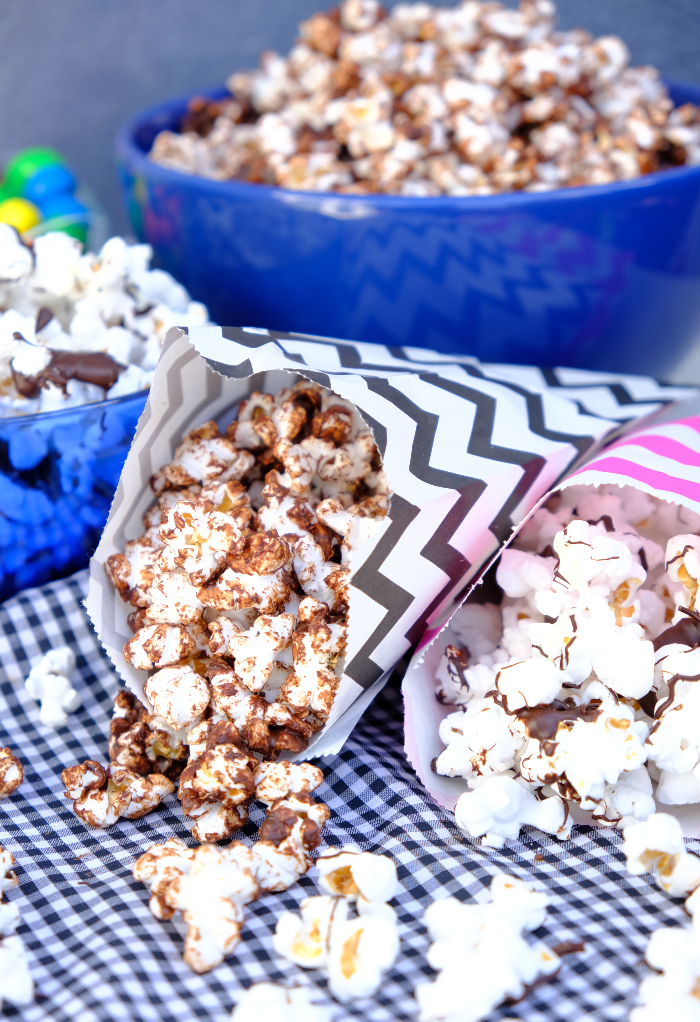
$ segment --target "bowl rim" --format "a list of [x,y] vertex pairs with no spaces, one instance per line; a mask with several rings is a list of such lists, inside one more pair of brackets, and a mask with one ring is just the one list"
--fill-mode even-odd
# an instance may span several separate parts
[[[498,210],[521,204],[540,205],[555,202],[573,202],[590,201],[616,194],[674,188],[674,183],[700,177],[700,166],[683,166],[656,171],[636,178],[597,185],[558,188],[541,192],[510,191],[491,195],[457,196],[402,196],[379,193],[363,195],[287,189],[279,186],[233,180],[215,180],[165,167],[150,160],[135,140],[135,133],[155,118],[185,106],[189,100],[197,96],[218,99],[230,94],[224,86],[220,85],[186,93],[142,110],[124,123],[117,132],[115,146],[118,162],[125,164],[130,172],[135,171],[152,180],[220,196],[246,198],[256,201],[280,201],[303,210],[319,211],[322,204],[330,202],[337,210],[356,206],[360,215],[363,206],[369,210],[424,211],[443,208],[466,210]],[[671,92],[680,91],[692,94],[700,107],[700,85],[663,77],[663,82]]]
[[4,429],[6,424],[18,424],[35,422],[39,419],[45,420],[50,416],[61,416],[73,413],[114,406],[142,396],[148,396],[151,388],[146,388],[127,394],[94,402],[90,402],[65,408],[61,408],[18,415],[0,416],[0,432]]

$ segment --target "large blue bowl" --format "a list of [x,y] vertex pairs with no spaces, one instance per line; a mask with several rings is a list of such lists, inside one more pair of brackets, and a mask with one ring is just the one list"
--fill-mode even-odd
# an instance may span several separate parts
[[98,543],[139,418],[145,406],[147,391],[127,396],[59,411],[15,418],[0,418],[0,601],[23,589],[63,577],[86,566]]
[[[392,346],[419,346],[472,354],[484,360],[647,373],[662,376],[671,371],[700,333],[700,167],[675,169],[605,186],[478,197],[417,199],[391,196],[349,196],[300,192],[235,181],[217,182],[166,169],[146,159],[157,132],[176,128],[188,102],[186,96],[146,111],[124,126],[117,138],[118,161],[125,202],[137,236],[153,245],[157,261],[208,307],[213,321],[379,342]],[[700,88],[670,82],[674,102],[700,102]],[[220,98],[223,89],[207,93]]]

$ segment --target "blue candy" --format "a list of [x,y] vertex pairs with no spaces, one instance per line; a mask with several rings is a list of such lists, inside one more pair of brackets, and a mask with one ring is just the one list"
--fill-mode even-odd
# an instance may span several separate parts
[[42,491],[28,488],[19,485],[2,473],[0,473],[0,493],[2,497],[2,511],[8,519],[31,526],[39,525],[49,520],[54,512],[54,505]]
[[86,207],[71,195],[63,194],[59,194],[48,198],[42,205],[41,210],[44,215],[46,220],[67,216],[81,218],[87,223],[88,217],[88,212]]
[[26,470],[34,468],[45,458],[48,452],[48,445],[45,437],[32,426],[17,429],[10,437],[9,444],[9,456],[12,466],[18,470]]
[[53,164],[41,167],[30,179],[26,181],[22,190],[22,197],[32,202],[45,212],[44,205],[55,197],[65,195],[71,198],[77,184],[76,178],[66,167],[59,164]]

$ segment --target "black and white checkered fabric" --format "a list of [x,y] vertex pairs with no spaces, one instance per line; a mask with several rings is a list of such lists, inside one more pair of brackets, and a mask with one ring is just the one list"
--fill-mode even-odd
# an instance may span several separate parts
[[[132,863],[152,842],[189,834],[175,796],[142,820],[122,821],[107,831],[92,831],[74,816],[62,794],[61,769],[90,757],[106,763],[108,724],[118,683],[81,607],[87,585],[86,572],[69,579],[23,593],[0,607],[0,745],[9,745],[23,760],[26,780],[17,792],[0,803],[0,842],[16,856],[19,887],[8,894],[23,914],[19,932],[29,948],[37,992],[35,1004],[19,1011],[6,1004],[5,1013],[36,1022],[190,1022],[194,1019],[225,1021],[242,987],[264,980],[309,983],[325,990],[325,979],[315,971],[303,972],[274,955],[271,938],[278,915],[317,891],[309,876],[282,895],[267,895],[247,908],[243,937],[236,954],[207,976],[193,975],[181,961],[183,924],[156,921],[148,910],[146,889],[131,878]],[[567,939],[584,940],[586,951],[568,956],[558,977],[518,1004],[495,1012],[492,1019],[519,1017],[527,1022],[626,1019],[645,969],[642,958],[649,933],[660,926],[683,923],[682,902],[669,899],[648,880],[627,875],[618,834],[581,827],[565,845],[531,830],[500,853],[463,840],[448,814],[430,802],[404,758],[399,687],[391,683],[364,716],[339,756],[322,762],[326,777],[318,793],[334,813],[323,835],[332,846],[352,840],[367,850],[388,854],[396,861],[404,891],[396,902],[401,926],[401,955],[375,999],[336,1009],[337,1021],[354,1018],[378,1021],[416,1018],[413,986],[434,976],[425,959],[428,943],[421,916],[432,899],[452,895],[466,901],[484,898],[492,875],[500,871],[541,881],[552,895],[547,923],[536,935],[552,946]],[[45,651],[62,644],[69,644],[77,655],[83,706],[58,733],[43,727],[22,680]],[[257,808],[243,833],[251,841],[264,814]],[[465,975],[465,998],[469,997],[469,978]]]

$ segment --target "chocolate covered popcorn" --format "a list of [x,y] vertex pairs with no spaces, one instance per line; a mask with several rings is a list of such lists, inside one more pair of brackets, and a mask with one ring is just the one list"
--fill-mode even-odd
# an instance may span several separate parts
[[196,326],[208,322],[207,308],[190,300],[188,293],[167,272],[148,269],[152,251],[149,245],[129,245],[118,236],[108,240],[99,253],[81,253],[82,244],[63,232],[53,232],[40,236],[28,248],[11,226],[0,223],[0,417],[57,410],[129,394],[149,387],[165,335],[172,326]]
[[162,774],[137,775],[118,763],[110,763],[106,769],[94,760],[87,760],[80,764],[66,768],[62,771],[62,779],[67,789],[64,796],[72,802],[73,811],[86,824],[95,828],[106,828],[116,823],[119,818],[136,819],[144,816],[160,804],[162,797],[174,791],[174,783]]
[[555,952],[541,942],[528,943],[523,934],[539,928],[546,918],[547,894],[521,880],[498,873],[492,880],[490,890],[491,900],[483,904],[467,904],[452,898],[435,901],[427,908],[424,917],[431,943],[427,962],[439,972],[436,981],[419,985],[415,992],[419,1008],[419,1022],[478,1022],[505,1000],[519,1001],[534,984],[554,976],[561,966],[561,960]]
[[[315,860],[320,874],[319,887],[328,894],[307,898],[302,901],[299,915],[289,912],[282,914],[277,923],[274,941],[275,950],[289,961],[304,968],[318,968],[326,971],[330,992],[342,1003],[374,995],[379,988],[383,975],[393,964],[399,952],[399,940],[396,912],[386,903],[400,893],[395,864],[386,856],[360,852],[355,846],[349,845],[339,849],[330,849]],[[355,900],[358,914],[357,918],[348,918],[349,904]]]
[[234,179],[275,185],[294,190],[356,194],[387,193],[415,197],[442,195],[482,195],[514,190],[537,191],[630,179],[662,168],[700,163],[700,113],[691,103],[675,108],[655,68],[629,66],[630,54],[622,40],[614,36],[593,37],[583,29],[555,32],[556,6],[549,0],[523,0],[515,11],[499,3],[464,0],[451,9],[424,3],[399,3],[388,12],[375,0],[345,0],[337,7],[313,16],[299,26],[299,38],[287,57],[265,50],[258,71],[234,73],[226,83],[231,96],[221,100],[192,99],[178,131],[164,130],[156,138],[149,158],[164,166],[218,180]]
[[[213,420],[190,431],[176,448],[174,460],[157,471],[150,482],[157,499],[143,516],[144,534],[107,559],[105,570],[121,597],[132,609],[128,621],[135,635],[124,646],[125,661],[144,674],[143,705],[124,692],[119,696],[110,749],[112,761],[144,777],[159,773],[179,778],[178,793],[185,815],[194,822],[193,836],[203,842],[228,839],[247,819],[247,807],[256,784],[269,805],[282,799],[292,813],[320,782],[322,774],[313,767],[271,763],[282,753],[299,753],[330,717],[342,675],[348,628],[349,582],[358,552],[387,528],[388,486],[371,433],[351,403],[304,379],[274,396],[257,392],[240,402],[237,418],[221,430]],[[271,852],[271,869],[281,867]]]
[[79,709],[82,704],[82,699],[72,686],[69,676],[75,667],[75,656],[69,647],[65,646],[50,650],[32,668],[25,682],[25,687],[30,696],[41,704],[39,719],[42,724],[53,729],[64,727],[67,723],[69,714]]
[[501,606],[467,604],[453,617],[447,632],[448,641],[437,672],[437,699],[456,708],[439,725],[444,749],[433,764],[437,774],[464,779],[466,788],[456,805],[456,822],[464,833],[496,846],[515,838],[524,823],[565,839],[570,830],[569,806],[601,825],[628,827],[654,813],[653,781],[657,799],[668,804],[700,803],[700,744],[697,738],[696,680],[700,677],[700,616],[694,607],[699,577],[700,517],[690,510],[660,501],[632,488],[608,485],[598,488],[574,486],[563,489],[528,519],[511,546],[502,553],[496,575],[504,596]]
[[[157,919],[169,919],[179,910],[189,927],[185,940],[184,961],[197,973],[209,972],[238,946],[246,905],[257,899],[262,892],[282,892],[306,873],[312,864],[311,852],[321,843],[321,831],[330,816],[330,809],[312,798],[309,785],[318,786],[320,771],[308,764],[299,764],[293,774],[289,764],[263,764],[258,777],[260,800],[265,802],[274,789],[275,801],[267,802],[268,812],[252,848],[236,841],[219,848],[210,843],[229,836],[231,828],[224,826],[216,830],[218,817],[250,800],[256,792],[253,776],[248,770],[249,787],[246,778],[247,765],[234,761],[235,775],[226,760],[227,748],[235,749],[233,742],[222,742],[207,749],[183,773],[180,785],[193,789],[195,799],[210,797],[206,814],[198,818],[197,826],[201,828],[203,819],[209,819],[198,839],[206,843],[192,849],[175,837],[162,844],[155,844],[134,863],[134,878],[147,886],[150,893],[149,909]],[[300,782],[297,792],[284,785],[284,777],[293,783]],[[228,721],[224,726],[230,733],[236,730]],[[207,761],[205,757],[212,750],[216,756]],[[221,728],[221,722],[213,725],[212,731]],[[277,775],[272,779],[268,767]],[[183,808],[190,804],[183,798]]]
[[0,1011],[4,1000],[9,1000],[14,1006],[26,1006],[34,1000],[34,985],[29,966],[28,956],[22,939],[14,932],[20,922],[20,914],[16,903],[4,900],[5,892],[17,886],[18,882],[12,867],[16,864],[13,854],[0,846]]
[[5,797],[13,793],[22,783],[24,779],[24,770],[21,762],[12,752],[9,747],[0,748],[0,798]]

